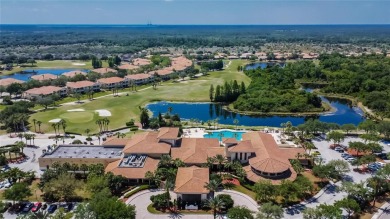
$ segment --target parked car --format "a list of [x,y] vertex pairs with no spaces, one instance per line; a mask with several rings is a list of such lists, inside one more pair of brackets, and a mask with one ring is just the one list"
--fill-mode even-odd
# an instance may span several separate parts
[[44,204],[43,204],[41,208],[42,210],[46,210],[48,206],[46,203]]
[[47,209],[48,213],[52,213],[51,214],[55,212],[58,206],[56,204],[52,204],[48,207],[48,211]]
[[68,212],[72,210],[73,208],[73,203],[61,203],[60,205],[59,203],[59,208],[63,208],[64,210],[64,211]]
[[32,212],[36,212],[37,211],[42,207],[42,203],[38,202],[36,202],[31,210]]
[[35,205],[29,202],[27,203],[26,203],[22,211],[25,213],[28,213],[33,207]]
[[356,158],[352,157],[345,159],[349,162],[353,162],[356,161]]
[[73,207],[74,207],[73,204],[74,203],[67,203],[67,206],[63,209],[67,212],[72,211]]

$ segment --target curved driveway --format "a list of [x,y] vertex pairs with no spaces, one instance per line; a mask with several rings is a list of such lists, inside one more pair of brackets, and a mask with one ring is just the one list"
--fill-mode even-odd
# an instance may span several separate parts
[[[137,193],[129,198],[126,202],[126,204],[136,205],[136,219],[154,219],[165,218],[167,219],[172,218],[195,219],[211,219],[214,217],[210,214],[206,215],[202,215],[198,214],[194,215],[189,214],[185,215],[181,214],[152,214],[147,211],[147,207],[150,203],[151,205],[150,196],[160,194],[164,192],[164,190],[146,190]],[[257,211],[258,207],[255,201],[248,196],[239,192],[231,191],[223,190],[225,191],[216,192],[216,195],[221,194],[230,194],[236,205],[242,205],[246,206],[253,211]],[[176,198],[176,194],[171,191],[171,196],[174,200]]]

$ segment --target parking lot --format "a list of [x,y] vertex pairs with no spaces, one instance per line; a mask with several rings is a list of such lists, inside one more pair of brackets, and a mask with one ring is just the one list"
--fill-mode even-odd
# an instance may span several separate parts
[[[313,140],[314,145],[317,147],[317,150],[312,150],[311,154],[315,151],[316,151],[320,152],[321,156],[320,156],[323,160],[324,163],[327,163],[332,160],[346,160],[342,158],[342,153],[336,151],[329,148],[329,146],[334,143],[318,138],[317,138]],[[356,166],[353,166],[349,163],[351,171],[350,171],[346,174],[346,178],[351,181],[356,182],[360,182],[365,180],[371,176],[371,173],[362,173],[356,172],[351,169],[356,168]],[[358,142],[363,142],[363,140],[359,138],[355,137],[346,137],[345,140],[340,143],[340,145],[348,147],[349,142],[360,141]],[[387,145],[382,142],[380,144],[382,145],[385,153],[389,153],[390,151],[390,146]],[[389,160],[385,160],[386,164],[390,162]]]
[[64,208],[65,212],[69,212],[74,211],[77,207],[77,203],[50,203],[52,204],[41,203],[35,202],[37,203],[23,203],[17,211],[16,209],[16,212],[5,211],[3,215],[5,219],[15,219],[20,215],[28,214],[30,212],[36,212],[41,211],[46,212],[53,215],[57,213],[59,208]]

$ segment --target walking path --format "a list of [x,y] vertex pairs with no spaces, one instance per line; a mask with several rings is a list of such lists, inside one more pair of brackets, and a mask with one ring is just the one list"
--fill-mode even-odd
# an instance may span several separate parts
[[377,213],[373,215],[372,219],[386,219],[390,218],[390,203],[388,202],[387,202],[379,208]]

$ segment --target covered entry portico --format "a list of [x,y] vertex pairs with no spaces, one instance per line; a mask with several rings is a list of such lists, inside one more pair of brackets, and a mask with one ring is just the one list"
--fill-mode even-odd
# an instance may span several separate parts
[[176,176],[176,180],[174,192],[177,194],[177,198],[185,205],[186,209],[197,209],[201,202],[202,201],[207,199],[210,192],[205,186],[209,181],[209,168],[201,168],[194,166],[191,167],[185,167],[179,168]]

